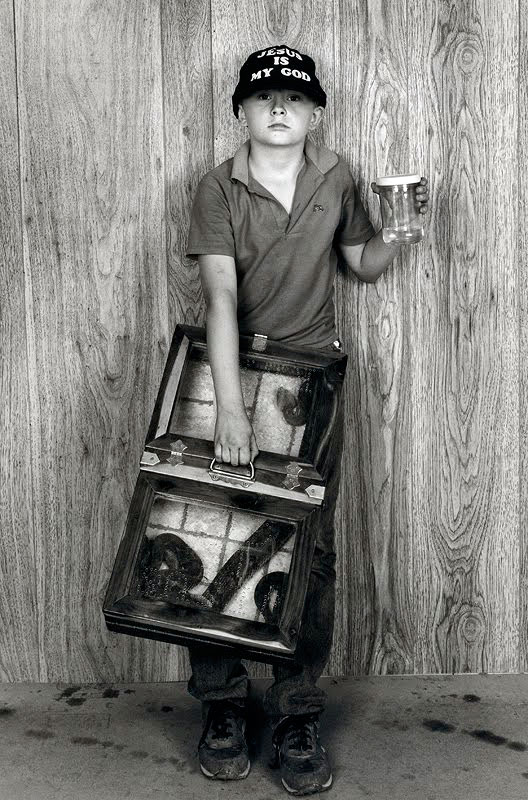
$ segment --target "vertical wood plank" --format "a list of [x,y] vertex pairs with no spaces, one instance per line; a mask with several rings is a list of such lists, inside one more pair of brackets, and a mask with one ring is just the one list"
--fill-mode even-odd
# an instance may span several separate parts
[[[410,364],[406,356],[410,311],[407,303],[409,276],[409,254],[404,250],[375,284],[366,284],[343,272],[338,279],[336,289],[336,308],[339,331],[350,357],[345,396],[345,455],[343,459],[339,512],[341,536],[338,557],[340,590],[335,629],[342,632],[335,640],[332,668],[339,673],[366,674],[404,673],[412,671],[413,637],[412,586],[408,566],[411,561],[409,534],[410,521],[405,492],[410,443],[409,406]],[[379,203],[369,186],[377,175],[404,172],[408,170],[407,59],[407,21],[404,7],[380,2],[336,2],[336,79],[337,149],[348,161],[376,231],[380,226]]]
[[519,54],[518,97],[518,224],[517,228],[518,242],[518,256],[517,260],[519,287],[519,356],[520,412],[519,439],[520,455],[519,471],[520,489],[519,527],[520,533],[520,562],[519,641],[520,647],[519,672],[528,672],[528,323],[528,276],[526,266],[528,262],[528,182],[526,166],[528,162],[528,0],[519,0],[519,29],[518,34]]
[[518,0],[507,0],[499,6],[487,0],[426,4],[409,0],[410,82],[410,146],[431,178],[432,197],[428,238],[422,248],[412,249],[412,334],[413,389],[412,394],[412,537],[415,623],[418,629],[415,657],[415,672],[514,672],[518,670],[519,568],[519,423],[517,233],[517,130]]
[[[203,175],[213,167],[212,71],[211,62],[211,28],[209,0],[164,0],[161,5],[164,132],[166,163],[165,217],[166,221],[170,327],[171,333],[177,323],[204,325],[205,311],[197,264],[184,256],[187,240],[190,212],[197,184]],[[165,679],[181,680],[189,675],[188,650],[174,645],[169,651]]]
[[167,300],[163,214],[163,157],[159,4],[148,1],[102,3],[37,0],[31,4],[16,0],[16,15],[24,221],[23,226],[29,350],[30,448],[34,478],[33,495],[40,671],[41,681],[118,679],[155,679],[157,651],[151,643],[107,633],[101,607],[137,475],[144,439],[168,347]]
[[30,452],[26,442],[29,428],[29,410],[26,390],[28,373],[25,321],[24,284],[20,199],[15,36],[12,0],[0,0],[0,142],[0,163],[2,178],[0,182],[0,230],[2,234],[2,256],[0,260],[0,395],[2,406],[0,417],[0,520],[1,542],[0,577],[2,589],[0,596],[0,681],[35,681],[39,679],[37,626],[35,620],[36,603],[32,505],[32,481]]
[[191,206],[198,181],[213,165],[212,79],[210,5],[209,0],[162,0],[163,97],[166,163],[166,199],[167,255],[171,330],[179,323],[204,325],[204,306],[197,264],[184,256],[186,247]]

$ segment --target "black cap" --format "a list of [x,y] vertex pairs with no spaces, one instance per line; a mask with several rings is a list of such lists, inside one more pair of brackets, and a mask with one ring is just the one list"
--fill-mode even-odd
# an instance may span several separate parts
[[315,63],[311,57],[285,45],[277,45],[251,53],[239,71],[239,81],[232,97],[233,112],[238,119],[238,107],[241,101],[255,92],[260,90],[272,88],[291,88],[302,92],[313,99],[322,107],[326,107],[326,95],[320,84],[315,72]]

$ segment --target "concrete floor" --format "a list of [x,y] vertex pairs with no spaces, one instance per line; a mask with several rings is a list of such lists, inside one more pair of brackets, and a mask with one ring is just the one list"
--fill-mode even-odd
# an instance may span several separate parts
[[[269,769],[270,730],[263,730],[259,699],[269,681],[261,680],[252,683],[252,720],[249,730],[252,770],[245,781],[226,783],[209,781],[200,774],[195,752],[201,729],[199,704],[187,695],[184,683],[73,686],[36,684],[12,684],[0,686],[0,799],[5,800],[172,800],[267,799],[289,797],[280,784],[278,772]],[[528,675],[394,676],[321,680],[329,696],[328,708],[321,720],[321,738],[331,756],[335,786],[323,796],[328,798],[401,800],[528,800]]]

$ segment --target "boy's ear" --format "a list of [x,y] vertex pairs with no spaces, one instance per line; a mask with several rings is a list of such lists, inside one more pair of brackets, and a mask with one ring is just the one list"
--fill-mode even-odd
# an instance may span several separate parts
[[246,119],[244,110],[242,104],[239,104],[238,109],[238,119],[240,123],[244,124],[246,123]]
[[321,106],[315,106],[313,110],[312,117],[309,128],[311,131],[318,127],[321,122],[325,112],[325,109]]

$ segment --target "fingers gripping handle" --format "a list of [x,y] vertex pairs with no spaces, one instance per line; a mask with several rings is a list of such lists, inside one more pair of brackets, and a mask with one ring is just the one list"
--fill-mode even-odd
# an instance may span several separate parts
[[216,462],[216,457],[214,457],[211,462],[209,468],[209,474],[213,480],[223,480],[227,482],[236,484],[240,483],[247,486],[250,482],[254,482],[255,478],[255,469],[252,460],[247,467],[249,471],[249,475],[241,475],[233,470],[223,469],[218,466]]

